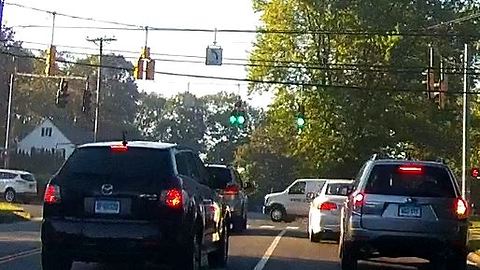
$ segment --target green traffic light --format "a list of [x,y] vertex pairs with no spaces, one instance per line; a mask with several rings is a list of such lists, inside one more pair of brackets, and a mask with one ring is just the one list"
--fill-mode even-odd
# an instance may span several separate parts
[[305,120],[302,116],[298,116],[296,120],[296,124],[298,128],[303,128],[305,125]]
[[229,119],[229,121],[231,125],[235,125],[237,121],[237,117],[235,115],[231,115]]
[[245,117],[243,115],[239,115],[238,117],[237,115],[236,121],[239,125],[243,125],[245,122]]

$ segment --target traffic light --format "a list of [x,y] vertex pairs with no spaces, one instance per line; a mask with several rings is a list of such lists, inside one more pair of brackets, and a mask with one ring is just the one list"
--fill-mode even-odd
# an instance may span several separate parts
[[91,90],[90,89],[88,80],[87,79],[85,90],[84,88],[82,107],[82,112],[88,114],[91,110],[92,101],[92,97],[93,95]]
[[53,46],[50,46],[47,52],[46,61],[45,75],[50,76],[55,75],[56,67],[56,47],[52,45]]
[[69,97],[68,88],[68,81],[62,78],[60,82],[56,97],[56,106],[60,108],[65,108],[67,103],[68,103],[68,95]]
[[297,129],[300,130],[301,130],[305,127],[306,123],[305,114],[305,107],[302,105],[300,105],[298,109],[298,110],[295,121]]
[[426,76],[425,80],[421,81],[423,82],[421,83],[426,85],[427,94],[427,98],[432,99],[434,99],[435,95],[435,75],[433,69],[429,69],[422,73],[422,75]]
[[245,111],[243,107],[243,102],[240,100],[235,103],[235,107],[231,114],[230,113],[229,121],[230,125],[239,127],[243,127],[246,122],[246,115]]
[[150,56],[150,48],[148,47],[144,47],[143,49],[142,47],[142,52],[140,58],[139,58],[135,67],[134,75],[135,79],[140,80],[154,80],[155,70],[155,62]]

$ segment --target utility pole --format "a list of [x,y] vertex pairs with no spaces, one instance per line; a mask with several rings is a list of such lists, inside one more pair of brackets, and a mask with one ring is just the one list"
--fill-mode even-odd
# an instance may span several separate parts
[[99,45],[99,64],[97,72],[97,85],[96,102],[95,113],[94,134],[94,142],[97,142],[98,136],[99,117],[100,103],[101,82],[102,78],[103,53],[104,42],[105,43],[112,42],[117,40],[114,38],[108,38],[104,37],[91,39],[87,37],[87,41],[89,41],[95,43],[98,47]]
[[469,80],[468,73],[469,64],[468,51],[468,44],[465,44],[463,61],[464,61],[464,79],[463,100],[463,125],[462,130],[463,128],[462,145],[462,197],[466,199],[466,193],[467,171],[467,166],[469,162],[468,139],[468,120],[470,112],[469,105],[468,90],[469,92],[468,78]]
[[15,78],[16,68],[16,61],[14,56],[13,58],[14,70],[12,74],[10,75],[9,90],[8,99],[7,118],[6,129],[4,151],[4,168],[9,168],[10,154],[9,144],[10,140],[11,116],[11,115],[13,99],[13,94]]

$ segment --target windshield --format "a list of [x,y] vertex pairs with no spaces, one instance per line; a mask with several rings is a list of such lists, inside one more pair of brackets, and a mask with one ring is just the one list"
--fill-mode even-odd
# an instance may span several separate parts
[[430,197],[439,197],[454,198],[456,195],[454,186],[449,173],[447,169],[442,167],[426,166],[383,165],[376,165],[370,174],[365,190],[365,192],[371,194],[392,195],[407,196]]
[[227,168],[215,167],[206,167],[208,172],[209,172],[211,178],[210,179],[214,188],[223,189],[227,186],[228,183],[232,182],[232,174],[231,170]]
[[87,176],[101,176],[110,178],[112,182],[121,181],[130,181],[134,184],[139,185],[144,181],[151,181],[151,180],[169,176],[173,174],[170,152],[167,150],[161,150],[142,148],[130,148],[125,152],[114,152],[108,147],[89,147],[76,150],[66,163],[59,173],[62,178],[67,178],[71,176],[80,177],[86,181],[96,178],[90,178]]

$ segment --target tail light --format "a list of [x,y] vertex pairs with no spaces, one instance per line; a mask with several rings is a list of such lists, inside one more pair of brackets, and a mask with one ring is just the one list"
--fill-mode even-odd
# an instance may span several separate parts
[[403,174],[423,174],[423,167],[421,166],[408,165],[406,166],[402,166],[398,167],[398,171]]
[[61,199],[60,186],[52,184],[48,184],[46,187],[44,197],[44,203],[47,204],[56,204],[61,202]]
[[223,194],[226,195],[237,195],[239,193],[240,189],[238,185],[229,185],[224,189]]
[[320,211],[333,211],[338,209],[337,205],[335,203],[331,202],[323,202],[319,207]]
[[162,193],[161,199],[163,203],[170,208],[174,209],[178,209],[182,208],[183,204],[183,198],[182,191],[183,190],[179,189],[174,188],[176,189],[171,189],[167,190]]
[[455,207],[454,205],[455,213],[459,219],[467,219],[469,214],[469,211],[467,202],[462,198],[457,198],[455,202]]
[[365,200],[365,194],[362,192],[361,192],[353,195],[353,210],[358,212],[361,211],[362,207],[364,206]]
[[126,145],[111,145],[110,147],[112,152],[115,153],[124,153],[128,151],[128,146]]

